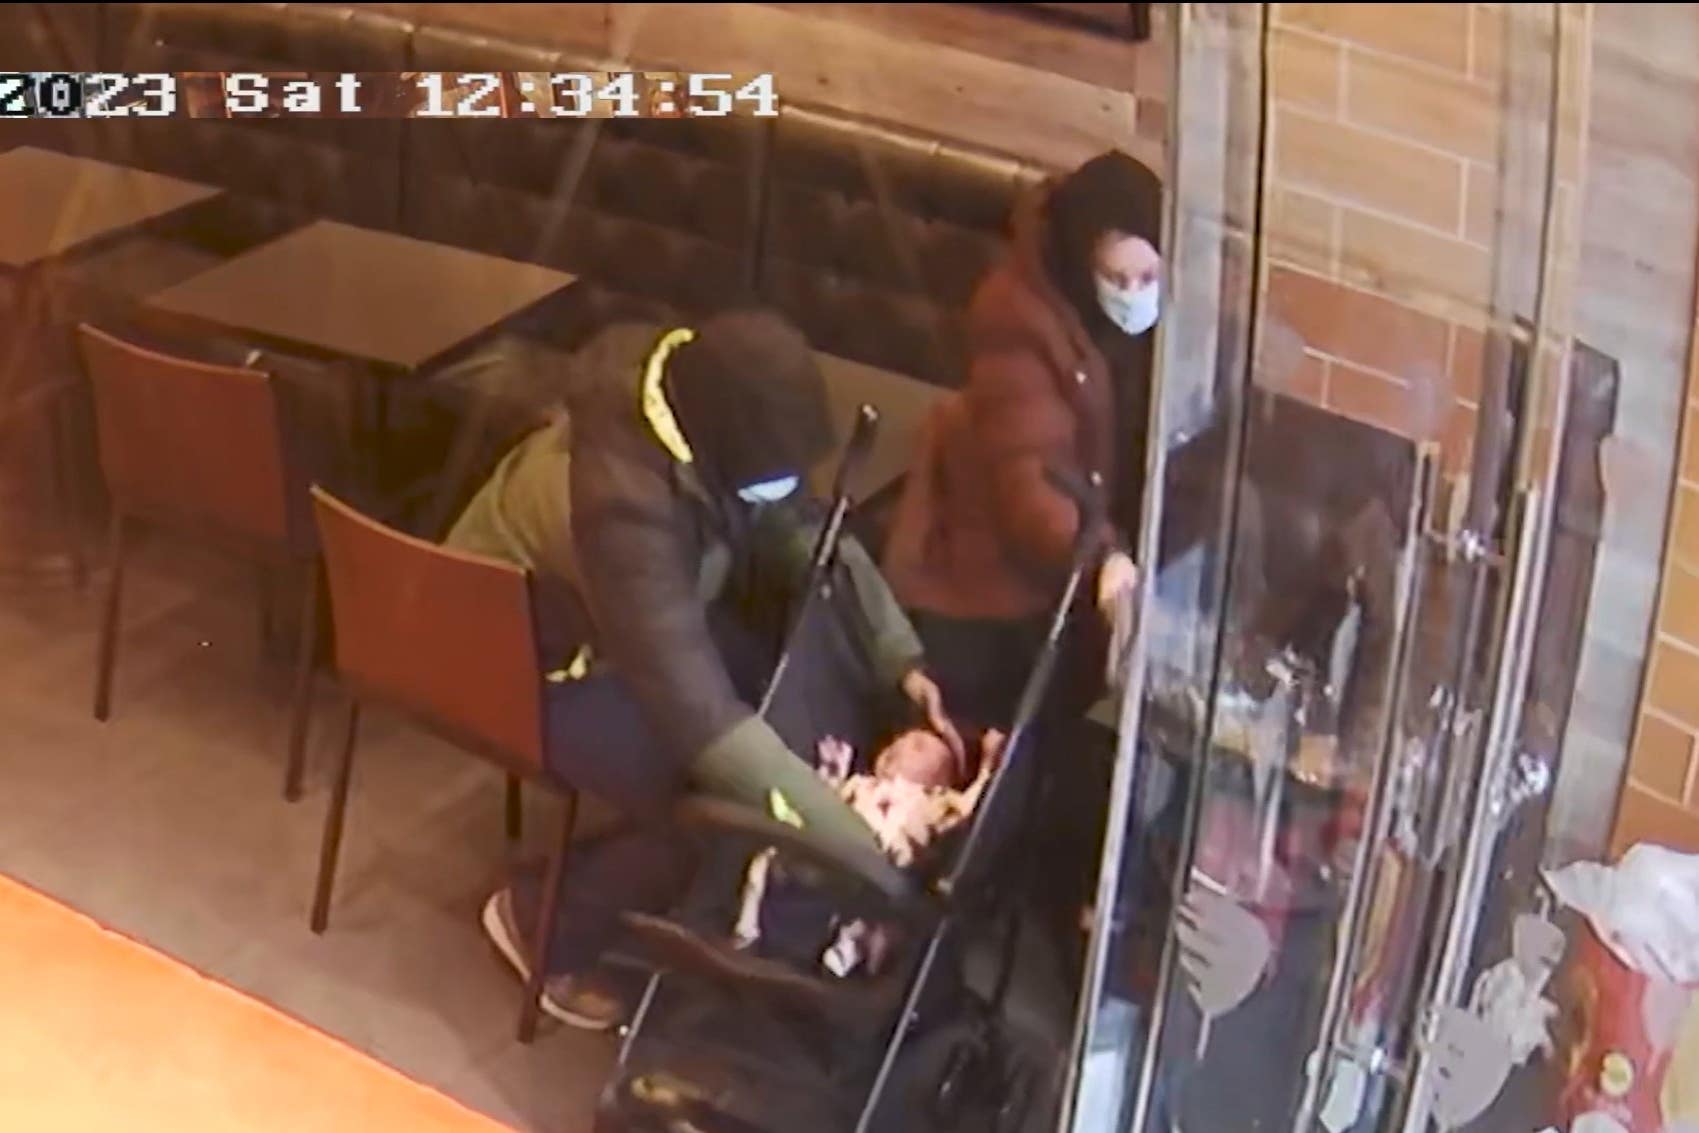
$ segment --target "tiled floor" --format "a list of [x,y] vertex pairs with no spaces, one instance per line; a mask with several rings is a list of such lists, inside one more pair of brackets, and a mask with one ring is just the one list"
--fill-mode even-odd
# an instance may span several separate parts
[[[321,688],[308,795],[292,806],[280,799],[281,764],[286,722],[287,665],[261,660],[252,570],[154,541],[139,555],[128,591],[112,721],[102,726],[89,713],[99,585],[85,592],[0,590],[0,871],[374,1054],[404,1072],[522,1130],[586,1131],[597,1087],[612,1062],[613,1040],[549,1028],[529,1050],[513,1038],[519,988],[477,928],[478,907],[503,873],[500,775],[391,719],[368,715],[335,906],[328,934],[317,938],[306,928],[338,696]],[[527,833],[546,834],[551,813],[533,799]]]
[[[341,699],[327,679],[319,684],[307,795],[293,806],[280,798],[289,676],[287,661],[262,657],[254,572],[246,566],[151,538],[136,556],[127,586],[112,717],[102,725],[90,715],[95,640],[104,574],[85,591],[0,588],[0,874],[14,877],[122,932],[363,1049],[407,1074],[523,1131],[587,1133],[597,1091],[612,1065],[615,1041],[552,1026],[528,1049],[514,1039],[519,985],[486,942],[477,922],[481,904],[501,879],[505,862],[500,774],[391,717],[367,712],[331,924],[322,938],[306,928]],[[1071,1008],[1054,1000],[1054,959],[1031,937],[1011,1011],[1024,1027],[1061,1044]],[[552,829],[557,812],[540,796],[527,798],[526,832],[534,854]],[[602,820],[588,805],[580,828],[592,833]]]

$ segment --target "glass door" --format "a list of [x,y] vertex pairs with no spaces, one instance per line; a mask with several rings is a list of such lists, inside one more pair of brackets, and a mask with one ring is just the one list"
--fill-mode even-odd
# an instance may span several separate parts
[[1530,884],[1491,886],[1507,816],[1543,798],[1555,756],[1523,741],[1556,467],[1566,445],[1568,267],[1556,253],[1576,194],[1562,176],[1583,129],[1565,102],[1565,5],[1470,8],[1447,91],[1476,99],[1481,137],[1401,139],[1395,107],[1372,93],[1400,81],[1410,100],[1438,81],[1440,55],[1409,65],[1347,6],[1177,5],[1167,238],[1172,317],[1163,328],[1141,556],[1147,567],[1139,635],[1122,703],[1118,759],[1064,1129],[1202,1133],[1220,1130],[1448,1131],[1487,1119],[1516,1063],[1490,997],[1496,942],[1546,947]]

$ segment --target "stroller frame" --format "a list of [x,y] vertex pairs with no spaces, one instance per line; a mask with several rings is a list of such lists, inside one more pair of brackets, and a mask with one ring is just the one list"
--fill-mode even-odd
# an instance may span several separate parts
[[[872,1125],[935,981],[946,944],[971,920],[988,922],[1005,917],[991,993],[978,1000],[973,1027],[974,1041],[998,1063],[1003,1046],[1000,1025],[1019,943],[1019,916],[988,884],[1007,848],[1031,821],[1033,788],[1022,798],[1011,798],[1011,778],[1031,764],[1033,737],[1057,665],[1063,634],[1098,549],[1095,534],[1102,511],[1101,483],[1083,486],[1051,478],[1078,503],[1081,520],[1068,576],[1050,617],[1038,657],[1026,681],[1000,763],[969,822],[950,866],[928,883],[909,877],[878,853],[850,854],[828,848],[801,830],[743,806],[697,796],[683,801],[674,815],[680,829],[775,850],[778,857],[805,866],[874,919],[925,927],[924,940],[902,989],[897,1014],[876,1026],[888,1038],[853,1128],[856,1133],[883,1133]],[[605,1090],[596,1128],[616,1104],[633,1050],[649,1019],[669,957],[672,966],[725,988],[782,985],[783,991],[827,1016],[857,997],[843,992],[837,979],[799,972],[776,975],[777,962],[738,955],[723,944],[704,940],[682,923],[633,913],[625,919],[631,934],[664,957],[648,983],[622,1043],[615,1074]],[[822,531],[802,605],[813,599],[833,558],[848,501],[842,485],[858,444],[852,439],[840,473],[831,519]],[[763,710],[770,704],[792,643],[788,640],[762,703]],[[941,1100],[959,1084],[945,1081],[936,1096]],[[1005,1098],[997,1103],[1005,1116],[1014,1102]],[[871,411],[864,408],[863,423],[871,429]],[[947,1076],[960,1069],[952,1056]]]

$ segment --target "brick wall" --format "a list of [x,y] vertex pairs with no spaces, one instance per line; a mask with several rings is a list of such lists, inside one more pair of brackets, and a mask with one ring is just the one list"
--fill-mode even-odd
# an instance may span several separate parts
[[[1574,700],[1564,740],[1564,763],[1554,790],[1548,829],[1555,860],[1602,856],[1611,848],[1620,797],[1623,802],[1619,845],[1659,834],[1659,819],[1683,793],[1670,789],[1670,767],[1685,752],[1655,723],[1641,725],[1660,597],[1679,605],[1688,588],[1685,578],[1662,579],[1676,486],[1695,316],[1695,266],[1699,261],[1699,9],[1691,5],[1598,5],[1592,13],[1586,187],[1581,229],[1581,275],[1588,285],[1577,298],[1576,334],[1620,365],[1615,433],[1601,469],[1606,487],[1605,521]],[[1628,763],[1638,730],[1644,763],[1635,776],[1643,785],[1627,789]],[[1685,845],[1695,848],[1693,822],[1686,820]]]
[[1677,485],[1673,499],[1652,648],[1626,779],[1618,805],[1612,849],[1619,851],[1638,841],[1651,841],[1699,853],[1699,669],[1699,353],[1690,359]]
[[[1451,474],[1467,466],[1480,393],[1483,341],[1492,275],[1500,141],[1501,11],[1493,4],[1288,4],[1274,6],[1270,67],[1272,167],[1268,189],[1268,313],[1297,332],[1305,344],[1303,359],[1293,372],[1263,376],[1300,397],[1412,438],[1440,442]],[[1577,195],[1568,188],[1558,194],[1565,211]],[[1566,151],[1574,159],[1580,131],[1572,131]],[[1586,20],[1585,6],[1572,5],[1571,19]]]
[[[1502,13],[1496,4],[1277,4],[1270,64],[1272,169],[1268,189],[1268,312],[1304,341],[1302,359],[1289,373],[1262,376],[1317,404],[1411,437],[1439,441],[1454,477],[1467,469],[1482,378],[1483,336],[1492,279],[1501,138]],[[1638,701],[1624,689],[1624,712],[1635,717],[1626,777],[1614,761],[1609,782],[1592,783],[1591,808],[1607,811],[1620,783],[1611,847],[1647,840],[1699,851],[1699,354],[1690,353],[1676,487],[1670,504],[1657,611]],[[1569,327],[1578,250],[1587,241],[1620,253],[1608,218],[1595,216],[1584,234],[1580,222],[1587,125],[1584,113],[1561,123],[1557,247],[1562,250],[1553,299],[1554,327]],[[1645,208],[1676,189],[1662,166],[1684,169],[1685,156],[1659,153],[1649,128],[1631,129],[1614,120],[1610,161],[1630,149],[1632,171],[1607,169],[1609,178],[1642,177]],[[1588,288],[1630,294],[1637,279],[1652,271],[1661,291],[1691,293],[1692,264],[1667,272],[1654,255],[1596,256]],[[1565,5],[1565,73],[1588,96],[1590,92],[1594,14],[1590,5]],[[1650,337],[1638,332],[1614,352],[1624,362],[1623,425],[1633,433],[1637,384],[1674,380],[1631,349]],[[1642,18],[1628,57],[1596,81],[1633,91],[1660,47],[1646,42]],[[1625,493],[1662,497],[1667,480],[1648,463]],[[1615,617],[1612,594],[1594,595],[1596,616]],[[1638,670],[1638,650],[1624,662]]]

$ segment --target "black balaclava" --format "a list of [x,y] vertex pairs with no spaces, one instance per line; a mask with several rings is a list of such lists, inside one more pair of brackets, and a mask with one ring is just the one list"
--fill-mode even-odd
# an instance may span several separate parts
[[729,494],[741,488],[790,475],[804,475],[831,451],[835,443],[824,379],[806,339],[778,314],[760,309],[730,312],[710,317],[698,325],[694,339],[678,348],[666,365],[666,390],[683,434],[693,450],[698,474],[713,491]]
[[1152,170],[1118,150],[1096,156],[1063,179],[1052,190],[1045,205],[1045,267],[1049,277],[1074,308],[1095,340],[1110,332],[1120,334],[1102,313],[1096,297],[1093,263],[1095,247],[1105,232],[1118,231],[1144,239],[1161,251],[1162,186]]

